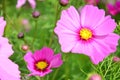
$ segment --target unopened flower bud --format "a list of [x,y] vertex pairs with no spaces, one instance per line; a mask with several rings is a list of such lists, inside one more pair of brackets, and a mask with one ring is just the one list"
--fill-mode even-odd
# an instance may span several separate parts
[[88,80],[102,80],[101,76],[98,74],[92,74],[89,78]]
[[24,38],[24,33],[20,32],[18,35],[19,40],[20,38]]
[[120,58],[116,56],[114,56],[112,60],[114,61],[112,62],[120,62]]
[[30,48],[29,47],[28,45],[22,45],[22,50],[26,51]]
[[59,1],[62,6],[66,6],[69,2],[69,0],[59,0]]
[[40,12],[38,11],[34,11],[32,14],[32,15],[34,18],[38,18],[40,16]]

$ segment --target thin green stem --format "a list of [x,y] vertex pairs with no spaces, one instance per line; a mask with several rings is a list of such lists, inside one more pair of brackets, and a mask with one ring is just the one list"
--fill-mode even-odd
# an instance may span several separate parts
[[37,32],[37,27],[38,29],[37,24],[38,20],[36,18],[35,20],[35,26],[33,39],[31,45],[32,50],[33,48],[33,46],[36,38]]
[[6,18],[6,0],[3,0],[2,2],[2,6],[4,19]]
[[55,80],[57,74],[59,70],[59,68],[57,68],[52,78],[52,80]]
[[[59,10],[59,4],[60,3],[56,2],[56,7],[55,14],[55,18],[54,26],[55,28],[56,24],[58,18],[58,15],[60,11]],[[52,46],[51,45],[53,41],[54,31],[53,31],[50,36],[51,36],[48,46]]]
[[[4,17],[4,19],[6,19],[6,0],[4,0],[2,2],[3,17]],[[4,30],[4,35],[3,36],[5,36],[5,32],[6,32],[6,26]],[[7,26],[7,25],[6,25]]]

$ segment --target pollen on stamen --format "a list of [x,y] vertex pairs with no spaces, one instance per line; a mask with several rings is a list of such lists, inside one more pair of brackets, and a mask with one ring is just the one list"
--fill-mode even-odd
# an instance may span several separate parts
[[87,28],[83,28],[81,29],[79,34],[81,39],[86,40],[88,40],[93,37],[91,36],[93,35],[91,30]]
[[38,69],[43,70],[48,66],[47,62],[43,61],[40,61],[35,64],[35,65],[37,68]]

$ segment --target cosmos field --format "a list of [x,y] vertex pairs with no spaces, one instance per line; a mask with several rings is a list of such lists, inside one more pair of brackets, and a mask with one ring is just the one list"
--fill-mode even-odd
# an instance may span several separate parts
[[0,0],[0,80],[120,80],[120,0]]

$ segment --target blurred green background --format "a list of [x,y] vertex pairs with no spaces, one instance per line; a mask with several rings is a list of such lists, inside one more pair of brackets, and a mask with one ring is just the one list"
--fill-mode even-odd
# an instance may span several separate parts
[[[64,63],[62,66],[57,69],[53,69],[53,72],[49,74],[44,77],[44,80],[87,80],[89,75],[90,76],[93,73],[97,73],[101,75],[103,78],[103,80],[120,80],[120,63],[114,63],[113,64],[112,59],[114,55],[120,56],[120,43],[117,50],[114,54],[112,54],[104,60],[104,61],[97,65],[93,65],[90,60],[89,57],[82,54],[76,54],[66,53],[68,54],[63,53],[60,49],[60,46],[58,42],[57,36],[55,35],[54,34],[53,30],[56,24],[56,20],[58,20],[62,10],[67,8],[71,5],[75,6],[77,9],[81,6],[84,6],[85,4],[84,0],[70,0],[69,4],[68,5],[63,7],[59,4],[59,0],[36,0],[37,5],[35,10],[41,11],[40,12],[40,16],[37,20],[37,30],[35,30],[35,27],[36,19],[33,18],[32,15],[33,10],[28,3],[21,8],[20,9],[16,9],[16,6],[17,0],[6,0],[6,6],[5,11],[6,9],[6,15],[5,20],[6,18],[7,24],[5,33],[5,37],[9,38],[9,42],[13,45],[14,53],[10,58],[13,61],[17,64],[19,65],[19,69],[21,72],[21,76],[22,80],[37,80],[37,77],[29,77],[26,75],[30,73],[29,72],[23,59],[23,57],[26,53],[26,51],[25,51],[21,48],[24,44],[29,46],[29,49],[34,52],[36,50],[40,49],[44,46],[47,46],[52,48],[53,50],[54,48],[55,53],[62,53],[62,57],[64,61]],[[29,23],[30,30],[26,32],[25,28],[24,30],[24,25],[21,23],[23,19],[28,19]],[[0,0],[0,14],[2,17],[3,13],[2,4],[2,0]],[[24,38],[20,39],[18,38],[18,34],[21,32],[25,33],[24,34]],[[119,23],[120,22],[120,18],[118,18],[119,15],[116,16],[118,17],[114,16],[112,17],[115,18],[117,23]],[[119,27],[114,31],[118,34],[120,34],[120,24]],[[105,6],[101,3],[97,5],[100,7],[98,8],[104,8],[105,10]],[[34,43],[33,40],[34,36],[35,38]]]

